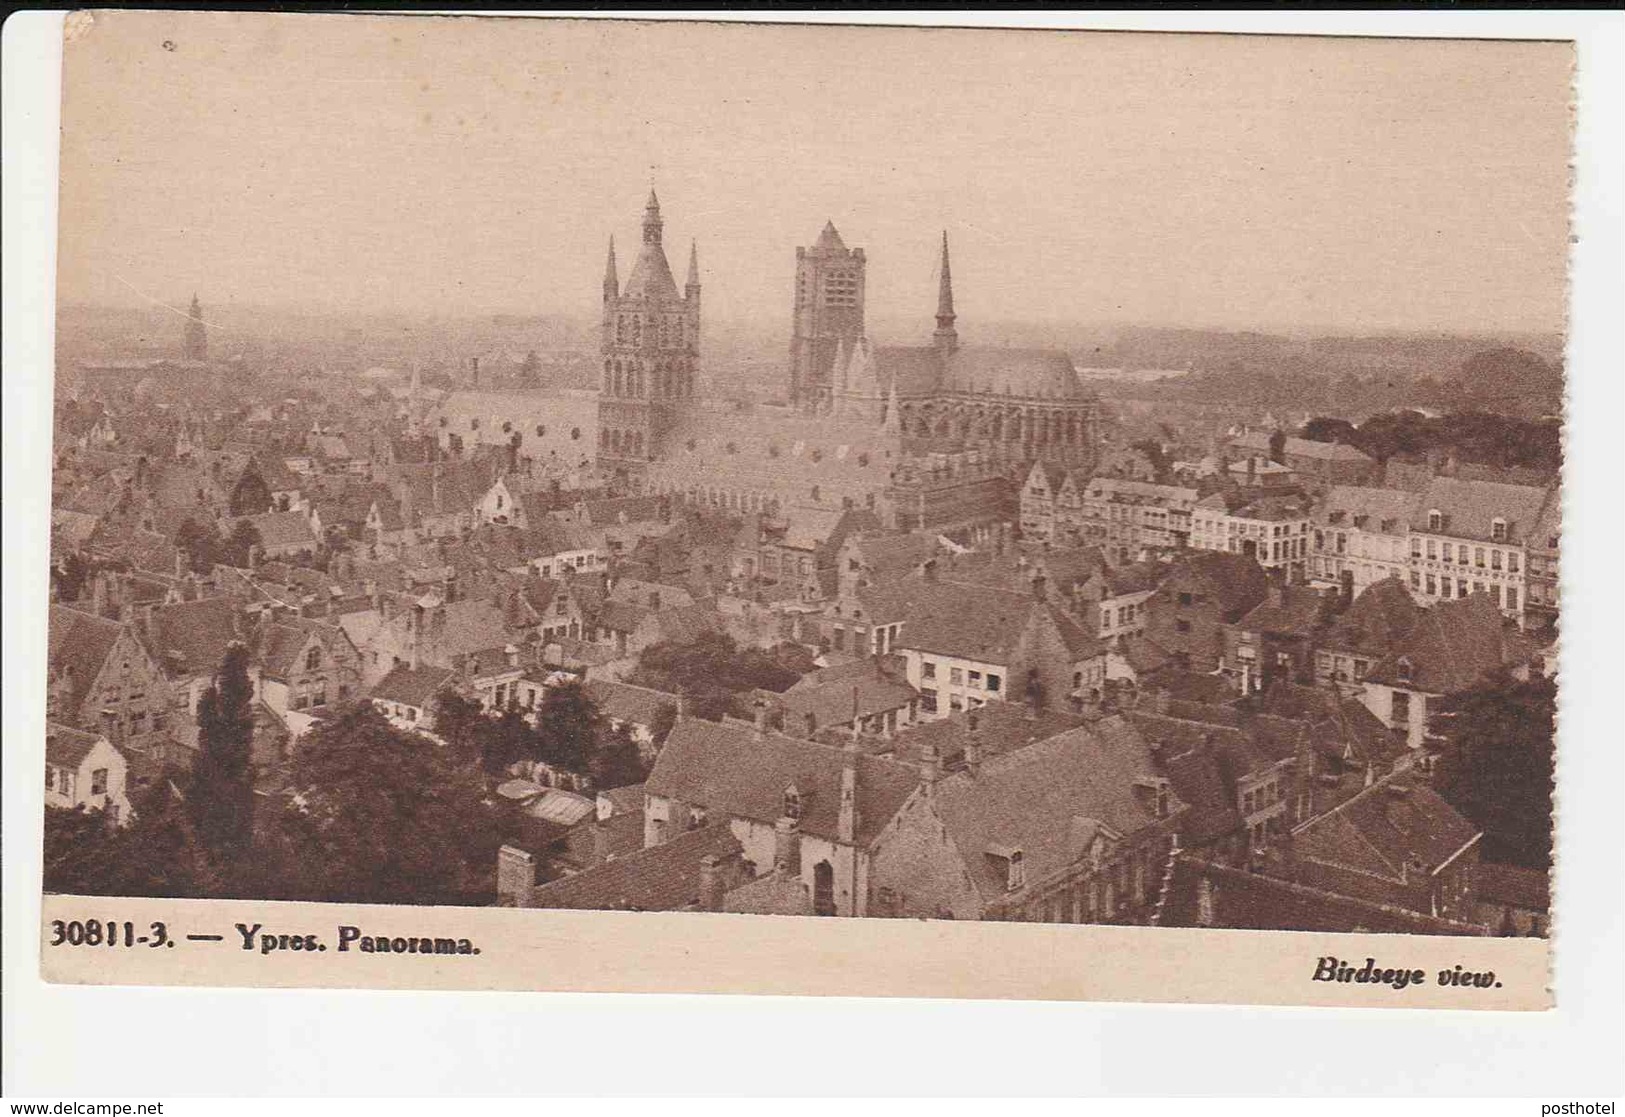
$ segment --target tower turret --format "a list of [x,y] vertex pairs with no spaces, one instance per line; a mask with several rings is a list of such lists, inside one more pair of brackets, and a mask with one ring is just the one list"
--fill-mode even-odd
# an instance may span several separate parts
[[699,275],[697,257],[697,242],[691,241],[691,247],[685,289],[685,296],[690,300],[698,300],[701,286]]
[[642,221],[643,244],[658,246],[662,243],[662,233],[663,225],[658,198],[652,185]]
[[945,229],[942,238],[938,305],[936,315],[937,327],[933,335],[936,346],[950,353],[957,349],[958,339],[954,323],[956,318],[954,308],[948,238]]
[[603,295],[606,302],[619,297],[619,287],[617,262],[613,235],[609,242],[605,274],[603,284]]

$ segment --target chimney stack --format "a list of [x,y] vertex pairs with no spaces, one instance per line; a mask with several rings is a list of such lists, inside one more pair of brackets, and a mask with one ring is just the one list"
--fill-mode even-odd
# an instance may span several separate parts
[[793,877],[800,875],[799,821],[794,818],[785,815],[775,822],[774,871],[781,876]]
[[534,854],[512,845],[505,844],[499,849],[497,863],[497,893],[499,906],[524,907],[529,906],[535,885],[536,869]]
[[757,740],[761,740],[765,738],[767,730],[768,705],[765,701],[758,699],[753,706],[754,735]]
[[937,582],[938,568],[936,558],[932,557],[927,559],[922,566],[924,581],[929,584],[934,584]]
[[723,873],[722,858],[716,854],[708,854],[699,861],[699,889],[698,904],[699,910],[710,912],[720,912],[723,908],[723,902],[726,891],[726,884]]
[[1034,598],[1039,601],[1045,601],[1048,597],[1048,582],[1047,578],[1044,574],[1040,573],[1032,579],[1032,590]]
[[942,769],[940,753],[934,742],[928,740],[921,744],[921,769],[923,778],[929,784],[934,783],[942,776]]
[[979,774],[982,758],[982,744],[980,738],[979,712],[972,710],[967,719],[968,734],[964,748],[964,759],[967,772],[974,778]]

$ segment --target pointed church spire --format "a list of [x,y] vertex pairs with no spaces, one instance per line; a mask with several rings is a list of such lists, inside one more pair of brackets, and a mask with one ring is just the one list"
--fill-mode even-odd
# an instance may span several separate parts
[[938,307],[936,314],[937,328],[934,335],[937,346],[951,352],[957,348],[958,340],[954,324],[956,317],[954,309],[948,239],[945,229],[942,236]]
[[606,299],[618,298],[619,290],[618,274],[614,240],[614,235],[610,235],[604,280],[604,295]]
[[662,221],[659,201],[652,184],[642,223],[643,235],[643,242],[647,244],[660,245],[663,222]]
[[697,241],[691,241],[691,248],[686,285],[690,289],[697,289],[700,285],[697,257]]

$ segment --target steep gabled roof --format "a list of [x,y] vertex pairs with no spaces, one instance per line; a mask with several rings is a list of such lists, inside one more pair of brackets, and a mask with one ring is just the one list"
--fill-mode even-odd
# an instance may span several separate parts
[[50,722],[47,727],[46,744],[46,758],[49,763],[76,770],[102,738],[100,734],[83,731],[58,722]]
[[1090,842],[1098,834],[1120,839],[1158,822],[1153,800],[1138,789],[1136,781],[1159,776],[1149,747],[1132,734],[1099,732],[1082,726],[983,762],[974,774],[967,769],[943,777],[932,789],[935,810],[978,892],[989,902],[1009,896],[1007,869],[988,854],[993,850],[1021,850],[1026,887],[1037,885],[1087,856]]
[[1546,500],[1546,490],[1538,487],[1444,477],[1434,477],[1422,495],[1418,507],[1418,530],[1427,530],[1426,516],[1435,509],[1444,516],[1443,534],[1489,542],[1493,541],[1493,521],[1498,518],[1506,520],[1507,532],[1504,542],[1516,544],[1527,542],[1540,519]]
[[1451,694],[1470,689],[1501,669],[1527,662],[1534,649],[1516,632],[1509,632],[1497,605],[1487,593],[1473,593],[1469,597],[1440,602],[1427,610],[1391,653],[1372,667],[1366,680],[1432,694]]
[[1336,617],[1323,634],[1319,643],[1325,650],[1372,656],[1384,656],[1392,652],[1422,617],[1426,609],[1416,603],[1400,576],[1391,576],[1366,587],[1340,616]]
[[369,697],[384,701],[397,702],[422,709],[428,707],[439,691],[455,679],[455,672],[448,669],[435,667],[420,667],[415,669],[403,664],[395,667],[373,687]]
[[[836,841],[842,770],[849,757],[843,749],[767,731],[758,737],[753,725],[730,720],[717,723],[687,716],[676,723],[646,783],[648,793],[706,807],[713,818],[721,814],[771,824],[785,813],[784,792],[793,785],[801,795],[803,832]],[[915,767],[868,755],[853,756],[857,780],[857,845],[866,847],[894,816],[920,780]]]
[[50,610],[48,629],[48,665],[53,678],[71,671],[71,691],[75,706],[83,702],[89,687],[101,671],[118,639],[123,626],[119,623],[68,607],[53,605]]

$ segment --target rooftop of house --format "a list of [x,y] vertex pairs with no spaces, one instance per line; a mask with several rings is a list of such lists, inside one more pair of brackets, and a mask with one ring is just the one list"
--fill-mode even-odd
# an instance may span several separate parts
[[745,818],[770,825],[786,814],[786,791],[794,789],[799,798],[803,832],[837,841],[842,769],[850,762],[856,771],[857,846],[866,847],[895,814],[920,781],[918,768],[880,757],[851,754],[846,750],[765,730],[759,735],[754,725],[729,719],[719,723],[687,716],[677,721],[646,782],[647,793],[705,807],[712,818],[724,816]]
[[88,732],[56,722],[49,722],[47,726],[46,743],[46,758],[49,763],[62,767],[76,769],[103,738],[100,734]]
[[[1538,487],[1446,477],[1434,477],[1419,498],[1415,530],[1481,541],[1520,544],[1528,542],[1541,519],[1547,500],[1547,490]],[[1434,529],[1431,517],[1435,511],[1441,515],[1440,527]],[[1504,523],[1504,535],[1497,539],[1496,520]]]
[[649,911],[679,911],[695,907],[700,899],[700,863],[706,856],[734,857],[743,851],[726,822],[718,822],[682,834],[667,842],[630,852],[583,871],[539,886],[533,891],[526,907],[562,909]]
[[1176,857],[1163,900],[1152,922],[1159,926],[1334,932],[1479,935],[1485,930],[1472,924],[1436,918],[1393,905],[1342,895],[1265,875],[1219,865],[1188,854]]
[[1432,874],[1451,863],[1479,838],[1480,832],[1426,784],[1407,773],[1383,777],[1332,810],[1313,819],[1294,830],[1294,853],[1300,859],[1324,861],[1380,879],[1399,882],[1416,872]]
[[394,702],[426,710],[441,690],[455,680],[455,673],[449,669],[436,667],[423,667],[413,668],[405,664],[394,666],[373,688],[369,696],[379,701]]
[[1397,641],[1392,653],[1373,665],[1365,681],[1426,693],[1444,695],[1471,689],[1501,670],[1526,664],[1536,651],[1529,640],[1507,624],[1494,600],[1486,593],[1474,593],[1465,598],[1443,601],[1426,610],[1407,633]]

